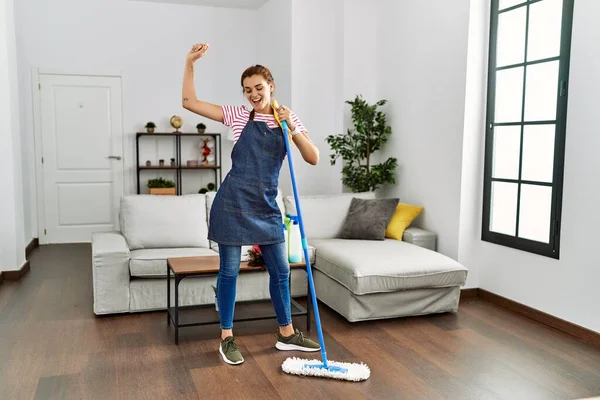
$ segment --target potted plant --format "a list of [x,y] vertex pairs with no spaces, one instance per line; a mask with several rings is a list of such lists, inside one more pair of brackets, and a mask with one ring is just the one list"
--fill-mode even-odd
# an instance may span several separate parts
[[151,121],[149,121],[145,126],[146,129],[148,133],[153,133],[156,127],[155,123]]
[[164,159],[160,159],[159,162],[159,166],[162,166],[160,167],[164,166]]
[[386,115],[377,108],[386,104],[387,100],[381,100],[371,106],[358,94],[354,100],[344,102],[350,104],[354,129],[348,129],[347,134],[329,135],[326,139],[334,153],[330,155],[331,165],[335,165],[337,159],[342,158],[344,165],[342,169],[342,183],[354,192],[375,191],[381,184],[395,184],[394,172],[397,166],[397,158],[391,157],[379,164],[371,165],[371,154],[380,149],[387,141],[391,133],[391,127],[386,124]]
[[146,167],[151,167],[151,165],[152,165],[150,160],[147,160],[146,163]]
[[196,127],[198,131],[199,134],[204,134],[206,129],[206,125],[202,123],[198,123]]
[[151,195],[176,195],[176,190],[175,183],[170,180],[166,180],[161,177],[157,178],[148,180],[147,186]]
[[173,167],[177,166],[176,165],[175,162],[175,158],[171,158],[170,161],[172,162],[169,164]]
[[211,182],[212,183],[208,183],[206,187],[201,188],[198,192],[200,194],[204,194],[210,191],[215,191],[213,190],[217,187],[216,186],[215,184]]

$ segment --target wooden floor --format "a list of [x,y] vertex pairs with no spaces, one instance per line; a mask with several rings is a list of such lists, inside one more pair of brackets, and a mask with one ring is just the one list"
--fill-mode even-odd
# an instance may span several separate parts
[[[351,324],[325,306],[320,305],[329,359],[339,361],[363,361],[372,368],[372,377],[360,383],[291,376],[280,371],[285,357],[299,354],[278,352],[274,347],[275,326],[273,321],[251,322],[237,325],[236,331],[246,362],[238,367],[223,364],[218,353],[218,326],[183,329],[179,346],[173,345],[172,328],[167,328],[164,312],[113,316],[97,318],[92,313],[92,286],[89,245],[42,246],[31,255],[31,271],[19,282],[5,282],[0,285],[0,399],[211,399],[221,398],[292,399],[492,399],[529,400],[576,399],[600,395],[600,349],[580,342],[566,335],[477,299],[462,302],[459,313]],[[295,325],[300,326],[305,322],[299,318]]]

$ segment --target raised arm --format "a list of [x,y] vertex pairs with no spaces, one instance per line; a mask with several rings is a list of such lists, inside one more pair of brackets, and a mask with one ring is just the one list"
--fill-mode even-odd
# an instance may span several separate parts
[[203,57],[210,46],[207,44],[195,44],[186,57],[185,68],[183,78],[182,101],[182,105],[185,109],[218,122],[223,123],[223,114],[220,106],[206,102],[197,99],[196,94],[194,80],[194,64],[199,58]]

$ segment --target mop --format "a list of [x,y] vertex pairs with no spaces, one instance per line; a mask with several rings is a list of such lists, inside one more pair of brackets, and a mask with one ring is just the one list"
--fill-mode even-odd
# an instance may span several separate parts
[[273,100],[272,105],[277,122],[282,126],[292,184],[301,237],[302,246],[303,250],[311,296],[321,350],[321,356],[322,360],[309,360],[293,357],[287,358],[282,365],[282,370],[288,374],[323,377],[351,381],[362,381],[368,379],[370,375],[370,369],[365,363],[351,363],[331,361],[327,360],[325,345],[321,325],[308,251],[298,193],[292,159],[288,134],[288,126],[286,121],[281,121],[276,111],[278,107],[277,101]]

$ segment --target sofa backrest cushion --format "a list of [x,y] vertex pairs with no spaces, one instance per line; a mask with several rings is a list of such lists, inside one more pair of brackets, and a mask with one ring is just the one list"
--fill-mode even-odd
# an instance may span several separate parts
[[[307,239],[327,239],[338,238],[340,234],[353,198],[368,199],[374,199],[376,195],[372,192],[366,192],[362,193],[347,193],[331,195],[322,195],[300,196],[300,202],[305,231]],[[291,195],[284,198],[286,214],[296,215],[296,210],[294,196]]]
[[191,194],[178,196],[144,195],[127,195],[121,198],[120,217],[121,231],[131,249],[190,247],[200,247],[209,248],[206,206],[206,196],[202,194]]

